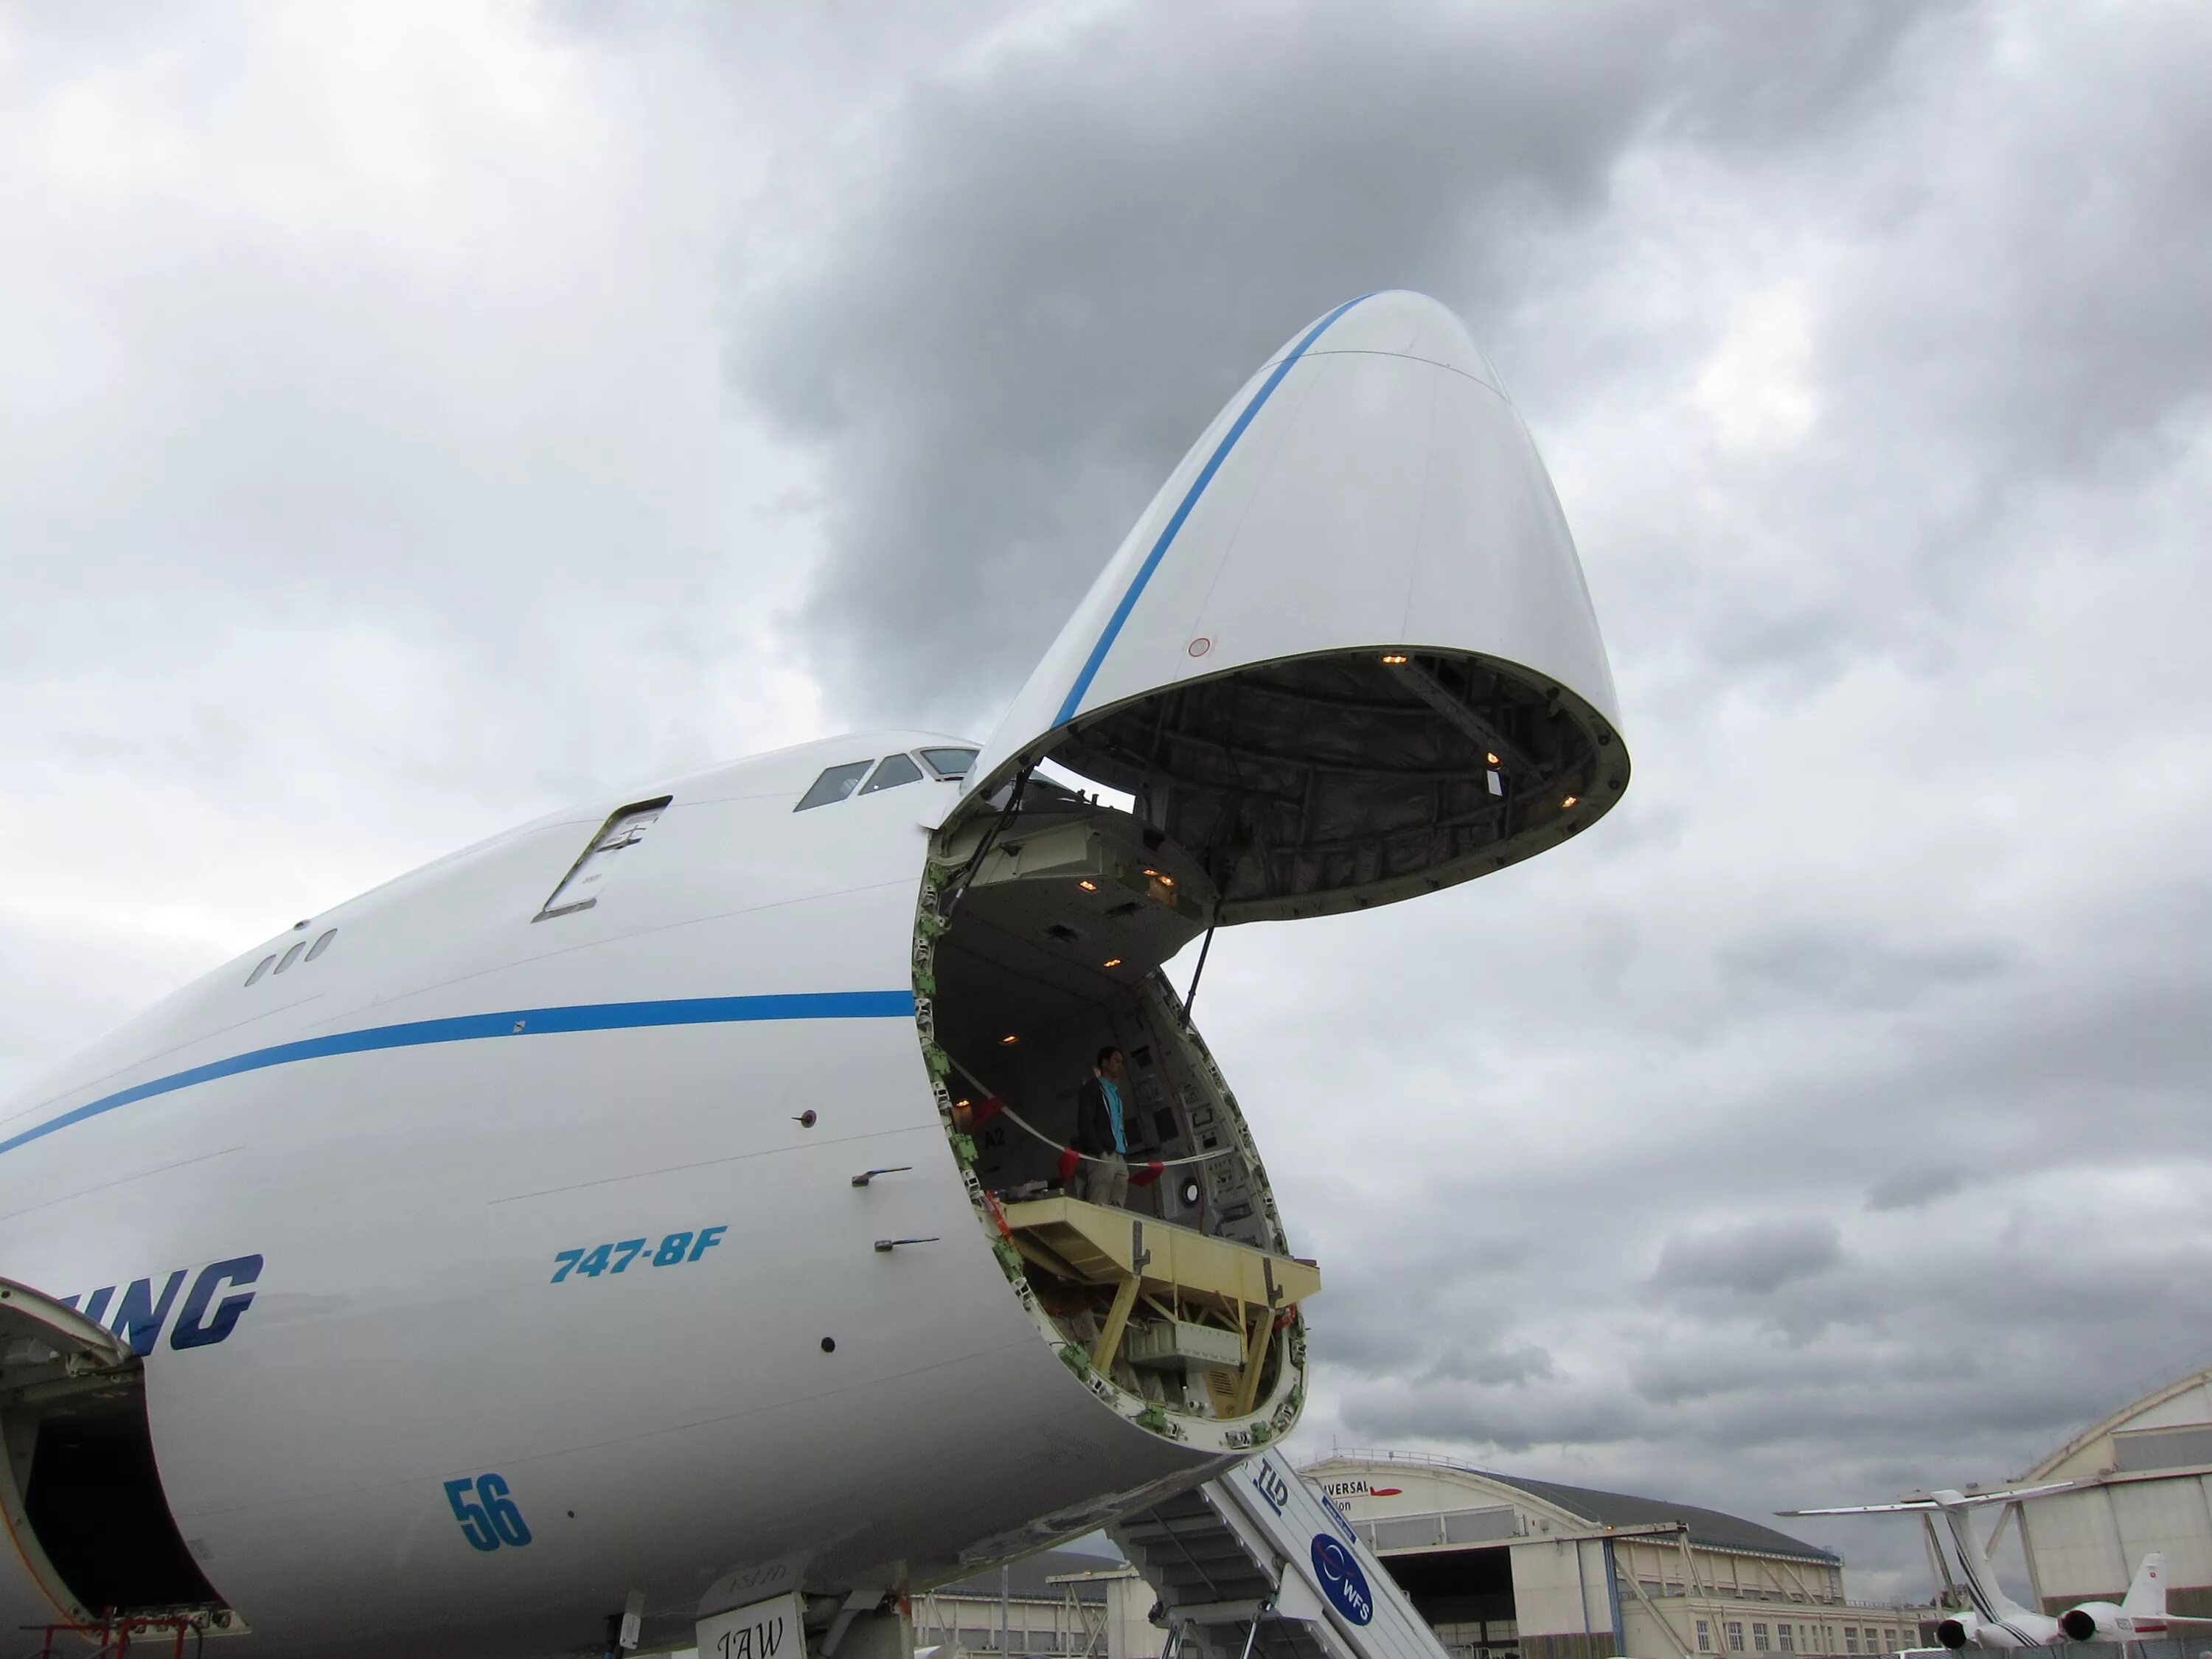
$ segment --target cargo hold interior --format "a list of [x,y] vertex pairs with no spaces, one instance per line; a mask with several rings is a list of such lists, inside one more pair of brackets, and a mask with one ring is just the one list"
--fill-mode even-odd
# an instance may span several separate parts
[[[954,867],[972,871],[931,954],[933,1041],[949,1060],[945,1081],[954,1130],[993,1097],[1007,1108],[972,1127],[973,1170],[1037,1305],[1097,1373],[1165,1412],[1218,1419],[1246,1416],[1273,1393],[1297,1302],[1320,1287],[1315,1266],[1291,1257],[1266,1176],[1236,1101],[1160,966],[1206,930],[1217,896],[1195,859],[1128,813],[1060,786],[1030,779],[1018,810],[969,825],[945,850]],[[1133,1182],[1121,1206],[1085,1203],[1062,1178],[1063,1149],[1074,1138],[1078,1094],[1109,1045],[1127,1057],[1121,1089]]]

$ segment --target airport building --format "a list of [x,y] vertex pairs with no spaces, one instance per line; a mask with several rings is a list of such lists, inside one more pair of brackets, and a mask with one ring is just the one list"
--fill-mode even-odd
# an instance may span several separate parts
[[1761,1523],[1689,1504],[1510,1476],[1419,1455],[1363,1452],[1334,1454],[1302,1471],[1337,1504],[1454,1654],[1464,1659],[1608,1659],[1618,1655],[1880,1655],[1923,1644],[1923,1624],[1939,1616],[1930,1607],[1862,1604],[1846,1600],[1841,1558]]
[[2042,1459],[2010,1486],[2075,1483],[2069,1489],[2003,1505],[1991,1537],[1993,1558],[2015,1526],[2033,1590],[2041,1607],[2054,1614],[2087,1599],[2120,1599],[2145,1553],[2158,1550],[2166,1555],[2168,1606],[2176,1613],[2212,1618],[2212,1370],[2166,1385],[2114,1413]]
[[[1411,1598],[1455,1659],[1639,1659],[1879,1656],[1926,1644],[1933,1607],[1848,1601],[1840,1557],[1768,1526],[1698,1506],[1501,1474],[1413,1453],[1360,1452],[1333,1455],[1301,1472],[1330,1497]],[[1061,1550],[917,1595],[911,1607],[917,1650],[940,1649],[939,1659],[1005,1655],[1009,1659],[1158,1659],[1166,1634],[1150,1621],[1156,1592],[1128,1564]]]

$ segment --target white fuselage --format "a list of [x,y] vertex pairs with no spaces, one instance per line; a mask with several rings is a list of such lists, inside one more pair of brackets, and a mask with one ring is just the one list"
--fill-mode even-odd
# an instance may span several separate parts
[[[819,1655],[865,1615],[897,1646],[896,1596],[1149,1505],[1291,1430],[1306,1390],[1301,1304],[1319,1269],[1296,1261],[1233,1092],[1156,969],[1204,928],[1334,915],[1424,896],[1557,847],[1603,818],[1630,780],[1608,666],[1572,539],[1527,427],[1458,319],[1425,296],[1389,290],[1338,305],[1265,362],[1174,468],[957,784],[922,775],[932,738],[912,732],[823,743],[602,799],[479,845],[305,923],[172,997],[0,1114],[0,1627],[51,1620],[77,1595],[93,1608],[210,1605],[241,1653],[477,1655],[592,1650],[635,1594],[653,1636],[797,1589]],[[1184,1171],[1127,1208],[1052,1193],[1078,1083],[1126,1048],[1139,1154]],[[953,1131],[996,1090],[1062,1115],[1020,1148]],[[1032,770],[1049,759],[1131,797],[1130,813],[1064,798],[1023,827]]]
[[1969,1647],[2004,1650],[2063,1644],[2063,1637],[2057,1619],[2011,1607],[1992,1614],[1961,1613],[1938,1624],[1939,1638],[1947,1648]]
[[[538,821],[313,918],[300,940],[337,929],[322,956],[243,983],[274,941],[190,987],[107,1040],[0,1122],[0,1255],[12,1276],[63,1294],[157,1304],[181,1269],[157,1327],[138,1319],[154,1443],[176,1522],[209,1580],[254,1629],[247,1650],[393,1651],[519,1651],[589,1638],[631,1589],[686,1616],[721,1574],[798,1552],[786,1577],[883,1588],[952,1571],[963,1550],[1028,1547],[1087,1527],[1125,1491],[1212,1464],[1104,1411],[1038,1336],[975,1224],[919,1049],[908,966],[924,848],[953,785],[930,781],[794,814],[793,799],[825,764],[928,742],[910,732],[811,745],[633,793],[673,799],[590,909],[532,921],[618,799]],[[504,1482],[530,1540],[481,1547],[444,1484],[493,1473]],[[261,1261],[209,1285],[179,1347],[180,1315],[208,1263]]]

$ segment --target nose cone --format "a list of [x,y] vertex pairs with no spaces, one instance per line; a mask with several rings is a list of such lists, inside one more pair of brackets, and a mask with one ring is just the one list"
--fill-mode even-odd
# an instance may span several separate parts
[[1022,765],[1046,757],[1138,798],[1141,817],[1200,860],[1219,892],[1221,923],[1323,915],[1409,898],[1498,870],[1577,834],[1609,810],[1629,779],[1609,669],[1572,539],[1531,437],[1462,323],[1433,299],[1395,290],[1345,302],[1303,329],[1237,392],[1165,483],[1032,676],[968,775],[970,811]]
[[[1313,343],[1304,355],[1318,358],[1362,354],[1399,357],[1448,369],[1472,379],[1504,397],[1505,389],[1495,369],[1455,314],[1431,297],[1409,290],[1385,290],[1353,301]],[[1302,331],[1270,357],[1265,368],[1273,368],[1295,349],[1308,331]]]

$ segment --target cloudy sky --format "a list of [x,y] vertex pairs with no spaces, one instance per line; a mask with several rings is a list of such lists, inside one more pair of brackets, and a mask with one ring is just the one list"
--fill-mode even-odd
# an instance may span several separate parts
[[[455,845],[604,786],[856,726],[917,720],[981,733],[1181,451],[1266,352],[1339,300],[1381,285],[1425,289],[1462,313],[1513,388],[1558,482],[1608,635],[1637,779],[1598,831],[1493,878],[1382,913],[1225,934],[1200,1004],[1299,1237],[1329,1269],[1304,1445],[1423,1447],[1515,1470],[1760,1510],[2008,1475],[2158,1376],[2212,1361],[2208,1062],[2212,454],[2212,15],[2198,5],[1146,5],[546,7],[382,3],[355,8],[11,8],[0,16],[0,1089],[269,933]],[[1913,1535],[1864,1522],[1802,1528],[1866,1565],[1856,1593],[1922,1588]]]

